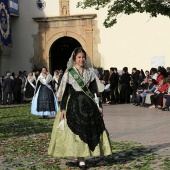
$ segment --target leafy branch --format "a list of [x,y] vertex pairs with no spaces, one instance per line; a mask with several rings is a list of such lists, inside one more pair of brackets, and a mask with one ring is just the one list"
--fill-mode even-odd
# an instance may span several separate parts
[[107,28],[111,27],[115,24],[117,23],[117,17],[119,14],[123,14],[130,15],[136,13],[146,13],[150,14],[150,17],[156,17],[159,15],[167,16],[170,17],[170,0],[85,0],[83,1],[79,1],[77,5],[77,7],[84,9],[91,7],[95,7],[96,10],[100,10],[102,8],[107,8],[108,14],[107,12],[107,16],[104,22],[104,26]]

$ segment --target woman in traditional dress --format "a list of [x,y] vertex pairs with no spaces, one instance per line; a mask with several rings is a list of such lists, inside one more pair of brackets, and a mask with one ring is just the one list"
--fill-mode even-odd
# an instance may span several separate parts
[[36,83],[36,79],[32,72],[31,71],[28,75],[28,76],[26,80],[24,89],[25,95],[25,101],[31,101],[34,95],[35,87]]
[[56,93],[58,90],[58,89],[59,81],[58,83],[59,77],[59,71],[57,70],[54,71],[53,82]]
[[52,78],[52,77],[48,71],[46,67],[43,67],[40,75],[37,80],[36,84],[35,95],[32,101],[31,113],[35,115],[43,116],[45,119],[48,115],[49,116],[55,115],[58,110],[58,105],[56,97],[54,93],[55,92],[53,87]]
[[85,167],[85,158],[95,156],[104,156],[112,154],[110,142],[108,135],[102,116],[102,106],[97,97],[97,93],[98,94],[104,90],[104,86],[93,72],[92,65],[91,61],[84,50],[80,47],[74,50],[70,59],[67,65],[67,69],[63,77],[57,94],[58,98],[61,102],[60,111],[57,115],[54,124],[51,139],[48,151],[48,154],[57,157],[78,157],[79,167]]

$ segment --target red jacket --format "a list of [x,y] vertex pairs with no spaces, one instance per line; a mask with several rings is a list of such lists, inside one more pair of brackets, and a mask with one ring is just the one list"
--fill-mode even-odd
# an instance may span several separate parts
[[167,91],[167,87],[168,87],[167,83],[164,84],[157,90],[162,93],[162,92],[166,92]]
[[165,77],[163,75],[159,75],[157,78],[156,83],[158,84],[161,79]]

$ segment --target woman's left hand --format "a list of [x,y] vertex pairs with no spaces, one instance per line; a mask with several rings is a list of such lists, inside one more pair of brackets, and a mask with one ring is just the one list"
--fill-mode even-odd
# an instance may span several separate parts
[[61,120],[65,119],[66,115],[66,111],[64,110],[62,110],[61,113],[60,120]]

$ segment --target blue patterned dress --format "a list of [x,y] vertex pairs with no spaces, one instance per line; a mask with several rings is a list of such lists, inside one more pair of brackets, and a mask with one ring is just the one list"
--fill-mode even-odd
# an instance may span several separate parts
[[49,73],[45,79],[42,74],[38,77],[36,85],[35,95],[32,101],[31,112],[32,114],[42,116],[46,116],[55,115],[57,113],[58,109],[58,103],[56,97],[54,93],[54,90],[52,81],[52,77]]

